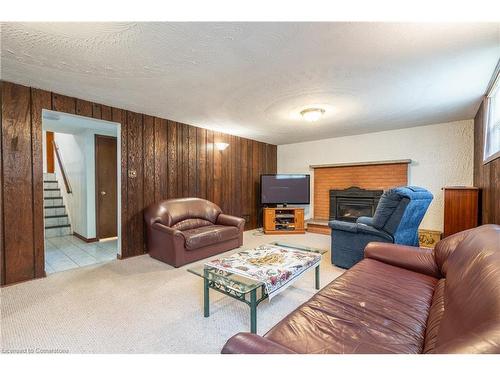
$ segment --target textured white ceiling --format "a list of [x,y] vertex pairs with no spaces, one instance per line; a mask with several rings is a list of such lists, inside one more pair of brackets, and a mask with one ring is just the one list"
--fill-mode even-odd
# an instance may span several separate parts
[[[3,23],[1,33],[1,78],[7,80],[85,99],[276,144],[282,144],[472,118],[500,56],[500,23],[436,24],[346,23]],[[323,119],[315,123],[304,122],[297,113],[308,106],[322,106],[327,110]]]

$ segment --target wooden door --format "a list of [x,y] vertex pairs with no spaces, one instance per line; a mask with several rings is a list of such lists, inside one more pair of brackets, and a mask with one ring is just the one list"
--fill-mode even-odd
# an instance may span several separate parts
[[96,235],[98,239],[113,237],[117,237],[117,141],[115,137],[95,135],[95,172],[96,180],[95,184],[96,190]]

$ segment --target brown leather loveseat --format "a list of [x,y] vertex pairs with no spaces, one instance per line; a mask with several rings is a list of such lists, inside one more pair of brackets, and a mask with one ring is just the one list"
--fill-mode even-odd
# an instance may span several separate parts
[[313,297],[282,320],[263,337],[248,333],[240,333],[232,337],[223,348],[222,353],[500,353],[500,225],[485,225],[480,227],[452,235],[439,242],[433,251],[395,244],[371,242],[366,246],[364,259],[320,291]]
[[147,230],[147,247],[150,256],[173,266],[177,267],[226,251],[242,246],[245,220],[241,218],[223,214],[220,208],[212,202],[198,198],[182,198],[167,200],[150,205],[144,212]]

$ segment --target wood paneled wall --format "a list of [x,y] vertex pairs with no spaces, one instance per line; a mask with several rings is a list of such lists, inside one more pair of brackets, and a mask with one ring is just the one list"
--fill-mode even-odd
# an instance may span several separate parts
[[368,165],[315,168],[314,173],[314,218],[321,220],[329,220],[329,214],[330,199],[329,192],[332,189],[345,189],[352,186],[356,186],[364,189],[383,190],[399,186],[407,185],[408,175],[408,163],[398,163],[396,164],[388,164]]
[[474,186],[480,188],[480,197],[479,224],[487,224],[489,223],[500,224],[500,157],[483,165],[484,139],[484,108],[482,103],[475,117],[474,122]]
[[[48,109],[121,123],[122,223],[122,258],[145,253],[145,235],[142,212],[148,204],[163,199],[194,196],[208,199],[221,206],[224,212],[247,219],[246,229],[256,228],[259,222],[259,195],[260,173],[276,173],[277,157],[277,146],[216,132],[168,120],[23,86],[7,82],[0,82],[2,99],[0,185],[0,206],[1,284],[8,284],[44,276],[43,180],[42,171],[42,109]],[[214,142],[226,142],[230,146],[224,151],[214,150]],[[128,172],[135,172],[135,177],[130,176]]]

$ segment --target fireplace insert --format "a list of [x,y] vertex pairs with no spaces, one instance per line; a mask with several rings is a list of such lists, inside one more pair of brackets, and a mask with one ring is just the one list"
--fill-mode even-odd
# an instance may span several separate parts
[[347,189],[339,190],[330,190],[330,199],[329,220],[340,220],[342,221],[355,222],[359,216],[367,216],[371,217],[374,213],[383,190],[368,190],[353,186]]

